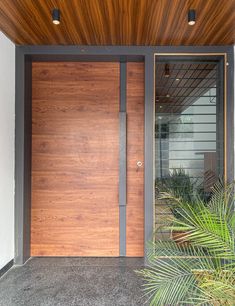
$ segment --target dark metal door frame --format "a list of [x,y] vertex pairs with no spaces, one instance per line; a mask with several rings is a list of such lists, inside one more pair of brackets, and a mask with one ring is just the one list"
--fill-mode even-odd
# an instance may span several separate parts
[[227,86],[227,129],[230,133],[227,139],[227,170],[229,179],[233,179],[234,173],[234,85],[234,53],[233,46],[179,47],[169,47],[157,46],[155,47],[119,46],[16,46],[16,86],[15,109],[16,113],[15,126],[15,264],[23,265],[30,256],[30,221],[31,217],[30,213],[31,207],[31,79],[31,61],[116,61],[120,62],[125,61],[135,61],[144,60],[145,66],[145,127],[144,138],[145,136],[144,161],[145,166],[144,175],[144,215],[145,224],[144,228],[145,248],[145,260],[147,263],[147,242],[152,238],[153,230],[154,179],[154,72],[155,53],[173,53],[177,54],[188,53],[208,53],[212,55],[216,53],[226,53],[228,62],[227,71],[225,78]]

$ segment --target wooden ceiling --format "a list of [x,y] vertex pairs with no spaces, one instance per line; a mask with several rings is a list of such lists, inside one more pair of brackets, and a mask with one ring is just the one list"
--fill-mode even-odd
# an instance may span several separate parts
[[[235,0],[116,0],[0,0],[0,30],[8,36],[15,43],[21,45],[115,45],[231,45],[235,43]],[[58,7],[61,11],[61,24],[56,26],[51,22],[51,10]],[[187,13],[190,8],[196,10],[197,19],[195,26],[189,26],[187,22]]]

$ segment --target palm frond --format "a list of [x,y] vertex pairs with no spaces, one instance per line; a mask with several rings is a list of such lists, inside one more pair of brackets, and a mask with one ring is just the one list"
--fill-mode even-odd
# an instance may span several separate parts
[[233,206],[234,200],[234,184],[229,184],[225,185],[220,179],[212,188],[212,195],[210,200],[208,204],[208,206],[210,209],[210,211],[218,215],[218,216],[222,216],[228,220],[229,221],[234,213],[234,204]]
[[180,258],[178,260],[169,258],[167,259],[156,259],[154,265],[152,265],[151,269],[144,269],[137,272],[145,279],[144,289],[148,294],[151,301],[150,305],[177,305],[181,301],[186,299],[187,293],[191,290],[196,290],[195,286],[197,286],[196,277],[191,273],[191,269],[189,264],[184,260]]
[[235,275],[234,271],[224,270],[214,270],[216,271],[208,272],[204,273],[200,278],[199,285],[202,289],[204,292],[204,302],[212,303],[214,305],[218,304],[219,305],[233,305],[233,304],[235,300]]
[[[203,247],[207,247],[211,252],[215,253],[218,257],[222,257],[226,259],[235,259],[235,231],[230,224],[230,220],[234,219],[230,217],[228,220],[227,213],[231,214],[230,213],[230,207],[227,211],[225,206],[227,205],[223,204],[223,209],[215,209],[215,199],[213,199],[213,209],[204,205],[200,202],[193,206],[188,203],[181,201],[177,198],[174,202],[178,204],[177,212],[180,218],[175,218],[171,226],[166,226],[166,230],[187,232],[187,239],[194,245]],[[169,198],[174,199],[174,196],[169,194]]]
[[[212,193],[208,201],[195,194],[193,198],[185,197],[178,193],[171,192],[171,190],[165,190],[160,195],[161,199],[167,199],[169,204],[174,206],[175,213],[163,223],[162,229],[174,232],[185,233],[182,239],[182,235],[174,236],[175,241],[163,241],[159,240],[149,243],[148,257],[150,263],[149,267],[137,272],[145,279],[144,289],[150,300],[150,305],[201,305],[234,305],[235,295],[235,223],[234,200],[234,185],[223,185],[220,180],[212,189]],[[181,243],[185,241],[188,243]]]
[[174,241],[161,241],[157,240],[159,241],[149,243],[149,247],[148,256],[149,262],[154,264],[156,260],[168,258],[173,259],[183,259],[190,266],[192,270],[206,270],[213,271],[228,267],[226,262],[221,261],[221,258],[215,256],[208,252],[208,250],[204,248],[198,246],[179,244]]

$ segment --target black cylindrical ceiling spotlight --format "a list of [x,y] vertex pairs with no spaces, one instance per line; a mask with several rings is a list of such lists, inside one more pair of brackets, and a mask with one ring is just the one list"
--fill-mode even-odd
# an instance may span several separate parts
[[58,9],[53,9],[52,14],[52,18],[53,24],[57,25],[60,24],[60,10]]
[[191,8],[188,12],[188,24],[190,25],[194,25],[196,21],[196,11],[192,9]]

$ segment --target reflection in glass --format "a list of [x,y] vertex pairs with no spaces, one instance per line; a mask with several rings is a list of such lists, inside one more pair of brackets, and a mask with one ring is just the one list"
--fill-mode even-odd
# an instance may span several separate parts
[[[189,195],[196,190],[202,192],[205,196],[209,196],[211,187],[223,173],[223,106],[221,96],[221,81],[219,77],[219,62],[214,61],[190,60],[173,60],[170,58],[164,58],[158,57],[156,63],[156,91],[155,138],[155,177],[157,191],[166,183],[171,187],[176,188],[185,194]],[[163,201],[156,198],[156,227],[159,227],[164,216],[172,213]]]

